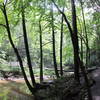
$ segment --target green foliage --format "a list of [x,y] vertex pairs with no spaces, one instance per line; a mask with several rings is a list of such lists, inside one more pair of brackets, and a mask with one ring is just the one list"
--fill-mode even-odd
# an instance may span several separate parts
[[[44,65],[47,66],[47,64],[51,64],[51,66],[53,66],[52,61],[52,41],[51,28],[50,21],[51,23],[50,12],[50,7],[52,0],[23,0],[23,2],[22,4],[22,0],[13,0],[10,2],[11,1],[8,2],[6,7],[9,21],[13,40],[17,47],[23,60],[26,59],[25,56],[25,49],[23,41],[22,31],[21,20],[21,9],[22,5],[24,6],[25,10],[26,23],[28,36],[30,51],[31,53],[32,63],[35,63],[34,67],[39,66],[40,55],[39,38],[39,24],[40,16],[43,16],[41,17],[41,21],[43,40],[43,53]],[[89,0],[86,2],[87,1],[82,0],[85,2],[83,4],[86,23],[88,37],[89,39],[89,43],[90,49],[100,48],[100,46],[95,45],[97,42],[98,39],[98,43],[100,42],[98,37],[100,36],[100,30],[99,26],[100,20],[100,16],[99,12],[93,10],[93,9],[91,6],[87,7],[87,2],[90,2]],[[0,63],[1,63],[0,67],[3,68],[8,68],[6,63],[10,60],[12,61],[16,60],[16,57],[10,45],[9,44],[7,34],[5,29],[1,26],[0,27],[0,50],[4,51],[4,55],[0,53]],[[63,64],[70,61],[72,64],[73,62],[73,50],[70,35],[68,29],[66,28],[66,24],[64,21],[64,29],[63,48]],[[56,8],[55,6],[54,8],[54,21],[56,41],[56,48],[57,62],[59,65],[60,53],[59,55],[60,44],[60,40],[61,20],[61,15]],[[65,8],[65,13],[71,25],[71,17],[70,0],[54,0],[60,9]],[[77,2],[77,7],[76,5],[77,11],[77,21],[79,36],[80,37],[81,34],[84,39],[85,39],[85,34],[83,34],[83,20],[82,18],[80,5],[78,1]],[[1,10],[0,11],[0,24],[5,24],[5,22],[3,14]],[[9,56],[9,60],[5,61],[4,59],[8,54]],[[84,56],[85,55],[86,48],[85,50],[85,44],[83,41],[84,52]],[[0,9],[2,6],[3,0],[0,0]],[[79,38],[79,43],[80,43],[80,39]]]
[[[11,35],[13,41],[15,45],[15,46],[14,50],[17,51],[17,48],[22,59],[24,66],[20,67],[24,67],[27,77],[30,77],[30,73],[28,68],[27,65],[26,53],[23,35],[22,18],[21,13],[22,15],[22,7],[24,8],[25,12],[26,29],[27,33],[28,39],[29,48],[31,57],[32,67],[31,66],[31,62],[29,68],[33,68],[34,74],[36,78],[39,78],[40,72],[40,44],[39,40],[40,40],[39,36],[40,32],[39,27],[39,23],[40,21],[42,34],[43,40],[42,38],[43,45],[42,43],[43,51],[43,71],[44,77],[47,76],[55,76],[54,72],[53,57],[53,50],[52,43],[53,45],[52,36],[52,27],[53,25],[51,25],[52,21],[54,20],[54,25],[55,42],[56,48],[55,46],[56,52],[56,56],[58,68],[60,68],[59,64],[60,62],[60,52],[61,22],[61,14],[53,4],[53,11],[54,9],[53,16],[55,18],[52,20],[50,13],[51,15],[51,6],[53,3],[52,0],[8,0],[8,2],[4,2],[4,1],[5,0],[0,0],[0,70],[9,71],[20,71],[19,67],[18,65],[14,66],[12,66],[8,63],[13,62],[18,62],[15,54],[9,42],[8,38],[9,34],[7,34],[5,24],[7,24],[5,18],[5,16],[3,16],[3,1],[5,5],[5,6],[7,13]],[[97,45],[100,43],[100,16],[99,12],[94,10],[90,5],[88,6],[87,2],[91,2],[90,0],[86,1],[84,0],[83,6],[86,24],[87,32],[87,38],[84,29],[84,21],[82,17],[81,8],[78,0],[76,1],[77,19],[78,32],[79,46],[79,50],[80,48],[79,54],[81,51],[81,38],[83,42],[83,60],[85,63],[86,57],[86,44],[88,38],[88,40],[90,51],[90,60],[89,64],[92,66],[97,65],[100,60],[100,46]],[[63,24],[64,26],[63,37],[63,55],[62,64],[64,65],[63,69],[68,70],[68,69],[71,65],[73,69],[73,63],[76,59],[73,59],[73,49],[71,39],[68,28],[66,26],[65,20]],[[65,10],[64,12],[72,28],[72,21],[71,0],[54,0],[57,5],[60,9],[64,8]],[[9,92],[12,92],[11,91],[7,86],[6,90],[5,87],[0,84],[0,90],[4,90],[0,92],[0,99],[5,100],[9,99],[8,98]],[[14,84],[11,83],[5,84],[11,88],[12,87],[18,87],[20,91],[21,90],[25,92],[30,93],[26,87],[27,86],[23,83],[24,84],[19,84],[15,82]],[[64,66],[66,63],[67,67]],[[96,3],[94,0],[92,0],[92,1]],[[31,78],[33,79],[33,74]],[[63,82],[64,84],[67,82]],[[69,90],[65,92],[67,93]],[[63,79],[62,76],[61,79]],[[76,33],[71,33],[74,34]],[[65,89],[66,85],[64,88]],[[57,92],[56,90],[55,93]]]

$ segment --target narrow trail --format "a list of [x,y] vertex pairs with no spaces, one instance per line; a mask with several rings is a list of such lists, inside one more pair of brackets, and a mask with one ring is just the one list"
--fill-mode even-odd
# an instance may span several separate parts
[[94,80],[96,81],[96,85],[95,85],[91,88],[93,97],[93,100],[100,100],[100,68],[99,68],[92,73],[93,75]]

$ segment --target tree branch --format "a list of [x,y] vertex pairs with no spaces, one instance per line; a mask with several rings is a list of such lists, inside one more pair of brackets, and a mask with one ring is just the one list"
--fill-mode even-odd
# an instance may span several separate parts
[[42,46],[44,46],[50,43],[52,43],[52,41],[50,41],[48,42],[43,44]]
[[71,34],[72,37],[73,32],[70,24],[64,12],[60,10],[60,9],[56,3],[55,4],[54,0],[52,0],[52,1],[58,10],[63,16],[66,23]]
[[5,27],[3,28],[7,28],[7,26],[3,24],[0,24],[0,26]]

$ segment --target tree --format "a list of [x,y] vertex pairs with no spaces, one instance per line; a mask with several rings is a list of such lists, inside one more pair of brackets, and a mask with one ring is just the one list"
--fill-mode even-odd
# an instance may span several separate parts
[[59,75],[57,65],[56,58],[55,45],[55,35],[54,28],[54,24],[53,11],[53,4],[51,4],[51,23],[52,31],[52,35],[53,47],[53,59],[55,72],[57,78],[59,78]]
[[[62,77],[63,74],[62,61],[62,52],[63,40],[63,16],[62,14],[61,21],[61,30],[60,43],[60,73]],[[63,7],[63,11],[64,13],[64,9]]]
[[[84,67],[83,62],[80,60],[80,57],[79,57],[79,46],[78,46],[78,37],[77,37],[77,22],[76,21],[78,21],[76,19],[75,1],[74,0],[71,0],[71,4],[72,4],[72,19],[74,20],[72,22],[73,22],[73,31],[75,35],[74,36],[77,38],[75,39],[76,41],[75,42],[77,43],[75,44],[76,45],[76,51],[75,52],[76,52],[76,56],[77,58],[76,58],[77,60],[76,61],[78,61],[77,64],[79,64],[80,67],[84,77],[86,83],[87,91],[88,91],[88,98],[89,98],[89,100],[92,100],[92,95],[91,95],[91,91],[89,87],[89,81],[88,81],[88,78],[85,71],[85,69],[84,69],[85,67]],[[76,33],[76,34],[75,33]],[[75,35],[76,35],[76,36]]]
[[20,65],[21,70],[23,74],[24,78],[25,81],[27,86],[32,94],[33,95],[35,96],[36,91],[40,90],[38,89],[43,89],[47,87],[47,85],[43,85],[35,82],[35,79],[32,67],[30,55],[28,42],[26,29],[25,20],[24,9],[23,4],[21,10],[22,20],[23,32],[25,47],[26,53],[28,65],[30,75],[32,84],[32,86],[28,79],[25,71],[24,68],[22,59],[18,51],[18,50],[15,45],[12,39],[11,32],[10,28],[7,14],[6,9],[6,4],[3,3],[2,6],[1,11],[2,9],[3,14],[5,19],[6,25],[2,24],[0,25],[6,28],[8,35],[9,41],[16,55]]
[[[74,69],[75,79],[78,80],[76,81],[80,83],[79,74],[79,58],[78,60],[79,54],[79,50],[78,52],[79,48],[78,45],[78,41],[77,30],[75,24],[76,26],[76,17],[75,8],[73,7],[76,7],[72,5],[72,18],[73,22],[72,20],[73,24],[73,29],[74,27],[73,31],[72,28],[66,16],[59,8],[55,3],[53,0],[52,0],[55,5],[60,13],[62,14],[65,21],[68,27],[70,34],[73,46],[74,58]],[[74,19],[75,17],[75,21]]]
[[84,13],[83,6],[83,2],[80,0],[81,7],[82,11],[83,20],[84,28],[85,37],[86,43],[85,41],[86,45],[86,69],[87,67],[89,64],[88,65],[90,57],[89,54],[90,56],[90,50],[88,40],[87,30],[86,25]]
[[22,71],[25,81],[27,86],[31,92],[33,94],[34,94],[34,90],[30,83],[29,82],[27,77],[23,66],[23,62],[20,56],[18,51],[13,42],[11,35],[11,31],[10,30],[8,18],[6,10],[6,4],[3,3],[1,10],[2,10],[3,14],[5,19],[6,25],[2,25],[6,28],[7,31],[9,40],[12,47],[16,55],[20,65],[20,67]]
[[42,43],[42,33],[41,24],[41,20],[42,16],[40,16],[39,24],[39,28],[40,36],[39,34],[40,38],[40,82],[44,81],[43,80],[43,56]]
[[28,42],[26,28],[25,21],[24,8],[22,5],[22,21],[23,31],[24,41],[26,53],[28,66],[29,68],[31,78],[33,86],[37,85],[36,84],[33,71],[31,61],[30,55]]
[[74,2],[74,0],[71,0],[72,10],[72,19],[73,33],[73,38],[72,36],[73,40],[74,54],[74,58],[75,72],[75,79],[79,81],[79,45],[78,40],[78,36],[77,32],[78,34],[77,27],[77,23],[76,14],[76,10]]
[[[35,1],[29,0],[24,0],[23,2],[21,1],[15,1],[18,3],[14,5],[12,2],[11,3],[11,10],[8,10],[6,4],[0,5],[0,7],[4,15],[5,20],[6,24],[0,24],[2,27],[6,28],[9,40],[12,47],[17,57],[27,86],[33,95],[40,89],[41,89],[47,86],[45,86],[36,82],[34,73],[33,68],[33,63],[35,62],[39,64],[40,64],[40,82],[44,81],[43,80],[43,63],[44,65],[43,60],[48,63],[49,61],[49,65],[52,61],[52,57],[53,59],[54,69],[56,77],[58,78],[62,76],[63,76],[62,58],[65,57],[65,60],[70,58],[70,55],[74,60],[74,69],[75,79],[79,84],[80,82],[80,72],[82,72],[85,82],[86,87],[88,92],[89,99],[92,100],[90,87],[89,86],[89,82],[88,77],[87,77],[85,68],[87,65],[87,63],[85,67],[83,62],[84,60],[84,50],[83,46],[86,46],[87,49],[89,49],[90,44],[89,44],[87,31],[88,27],[91,28],[85,21],[85,12],[83,9],[83,5],[81,5],[81,9],[75,5],[75,0],[71,0],[71,2],[67,2],[71,4],[71,7],[69,6],[65,6],[65,4],[62,4],[62,1],[55,1],[59,4],[58,5],[57,7],[56,3],[52,0],[54,4],[51,3],[51,0],[41,0],[43,1],[37,0],[39,1],[33,0]],[[30,83],[24,69],[23,60],[18,48],[17,49],[18,43],[18,41],[15,42],[15,38],[13,36],[17,35],[17,32],[14,31],[14,28],[18,31],[22,32],[24,34],[22,36],[24,40],[25,54],[26,58],[30,76],[31,79]],[[86,33],[84,38],[82,32],[78,33],[79,29],[78,25],[80,24],[77,21],[78,16],[80,21],[81,18],[77,15],[82,11],[83,19],[82,23],[84,24],[84,32]],[[12,19],[15,20],[18,18],[14,17],[18,14],[19,15],[17,29],[14,25]],[[99,22],[95,24],[97,29],[94,30],[97,31],[92,34],[97,33],[100,38],[99,31],[99,29],[97,24],[99,24]],[[68,49],[62,47],[66,46],[67,47],[67,43],[64,42],[68,41],[71,49],[67,48]],[[79,53],[79,52],[80,40],[81,42],[81,59]],[[59,74],[58,67],[58,62],[60,59],[60,72]],[[22,26],[22,31],[21,30],[17,30],[20,26],[19,27],[20,21]],[[92,41],[91,45],[93,46],[92,43],[95,42],[96,38]],[[68,11],[68,7],[70,7],[72,11]],[[76,12],[76,8],[80,9],[79,10],[78,13]],[[58,12],[53,6],[55,5],[58,10]],[[11,14],[15,16],[13,17],[9,17],[9,16]],[[65,34],[63,33],[70,33],[70,36]],[[87,60],[89,59],[86,56],[86,62],[88,62]],[[67,52],[66,53],[65,56],[63,51]],[[0,19],[0,23],[2,23],[1,20],[1,16]],[[11,11],[9,15],[8,11]],[[52,42],[52,45],[48,44]],[[60,14],[61,16],[62,14],[61,19],[60,18]],[[70,41],[69,43],[70,39],[71,37],[71,43]],[[69,56],[67,54],[70,52]],[[15,33],[16,34],[11,34],[11,33]],[[71,17],[70,13],[72,13]],[[60,41],[59,43],[59,39],[60,37]],[[98,39],[98,43],[99,41],[99,37]],[[71,46],[73,46],[73,50],[72,48]],[[60,51],[60,55],[59,57],[59,53]],[[87,54],[88,56],[88,52],[86,52]],[[62,9],[63,7],[63,10],[59,10]],[[67,27],[65,25],[66,23]],[[68,37],[67,38],[67,39],[64,38]],[[13,6],[15,7],[14,9]],[[14,6],[19,6],[17,7]],[[65,12],[64,10],[65,7]],[[72,62],[73,64],[73,59]]]
[[79,72],[79,66],[81,68],[82,74],[83,74],[86,85],[86,86],[88,93],[89,100],[92,100],[91,90],[90,90],[88,78],[85,71],[85,68],[82,61],[80,60],[79,53],[79,47],[78,40],[77,31],[78,33],[77,28],[77,23],[76,16],[75,1],[73,0],[71,0],[72,12],[72,21],[73,31],[68,20],[66,16],[59,8],[55,3],[53,0],[53,2],[57,8],[59,12],[63,15],[65,21],[69,29],[70,33],[73,46],[74,52],[74,68],[75,80],[79,83],[80,83]]

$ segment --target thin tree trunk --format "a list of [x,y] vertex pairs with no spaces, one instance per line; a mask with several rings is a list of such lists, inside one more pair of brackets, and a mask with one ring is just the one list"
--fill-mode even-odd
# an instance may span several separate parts
[[43,56],[42,43],[42,35],[41,22],[41,18],[40,16],[39,24],[40,36],[40,82],[44,81],[43,80]]
[[59,75],[57,65],[56,58],[55,45],[55,35],[54,28],[54,24],[53,11],[53,4],[51,7],[51,22],[52,30],[52,34],[53,46],[53,59],[55,72],[57,78],[59,78]]
[[22,60],[19,54],[18,50],[15,46],[12,39],[11,35],[11,31],[10,30],[8,18],[5,5],[3,3],[4,10],[3,8],[3,12],[5,19],[6,24],[6,28],[8,35],[9,41],[16,55],[20,65],[20,67],[22,71],[25,81],[27,86],[31,92],[33,95],[34,93],[34,91],[32,90],[34,90],[32,86],[31,85],[28,80],[24,69]]
[[77,47],[78,49],[77,40],[78,38],[76,34],[75,36],[77,37],[74,37],[72,28],[66,16],[59,8],[55,3],[54,0],[52,0],[54,4],[57,8],[60,13],[62,14],[65,21],[68,27],[71,37],[73,47],[74,57],[74,67],[75,79],[78,80],[76,81],[80,83],[79,72],[79,66],[78,57],[77,59],[78,53],[77,55],[78,52]]
[[83,4],[81,0],[80,1],[82,11],[83,21],[84,26],[84,30],[86,41],[86,69],[88,67],[89,59],[89,54],[90,48],[89,50],[88,40],[87,31],[85,19],[83,7]]
[[[91,95],[91,91],[89,87],[89,82],[88,81],[87,75],[86,76],[85,67],[84,67],[83,62],[80,61],[80,58],[78,53],[78,58],[77,58],[78,59],[78,62],[81,69],[83,76],[86,83],[86,86],[88,91],[89,100],[92,100],[92,95]],[[57,7],[58,11],[63,15],[65,21],[68,27],[69,31],[70,31],[71,39],[72,40],[72,44],[73,44],[73,50],[75,47],[74,46],[75,44],[74,44],[74,36],[73,36],[73,32],[71,26],[65,14],[60,10],[59,7],[55,4],[54,0],[52,0],[56,7]],[[71,2],[73,7],[73,6],[74,3],[74,6],[73,9],[75,9],[75,4],[73,0]],[[76,78],[76,79],[78,82],[81,82],[79,81],[79,75],[78,78]],[[74,10],[74,11],[76,11]],[[79,74],[77,73],[77,74]],[[76,18],[75,18],[76,19]],[[76,27],[77,28],[77,27]],[[78,52],[79,53],[79,52]],[[77,66],[76,66],[77,67]],[[76,75],[77,76],[77,75]]]
[[[63,76],[63,72],[62,63],[62,51],[63,39],[63,16],[62,14],[61,23],[61,30],[60,43],[60,72],[61,76]],[[64,13],[64,9],[63,7],[63,11]]]
[[81,59],[83,63],[83,41],[81,37],[80,41],[81,39]]
[[25,20],[24,8],[22,6],[22,20],[23,32],[24,40],[26,53],[28,66],[29,68],[30,75],[33,86],[37,86],[36,85],[35,79],[32,67],[31,59],[29,49],[28,41],[26,29]]
[[80,28],[80,35],[79,33],[80,37],[80,54],[81,60],[83,63],[83,32],[81,23],[82,23],[78,17],[79,16],[77,16]]

